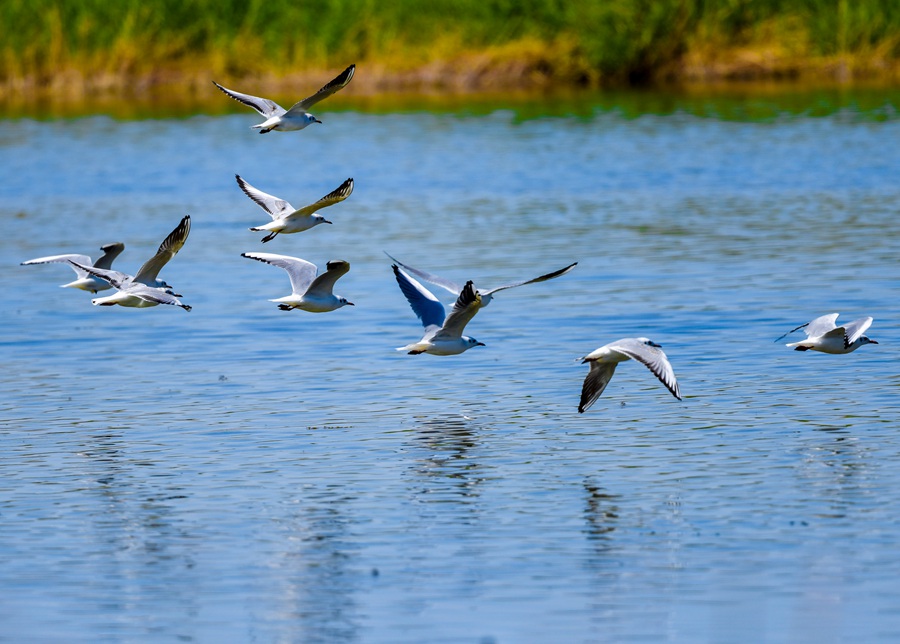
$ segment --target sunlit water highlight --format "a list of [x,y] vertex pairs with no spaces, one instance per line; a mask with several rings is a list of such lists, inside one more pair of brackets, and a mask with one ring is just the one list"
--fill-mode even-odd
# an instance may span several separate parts
[[[482,114],[323,112],[324,125],[293,134],[256,135],[253,114],[121,122],[100,117],[40,122],[23,119],[0,121],[1,258],[0,464],[0,631],[11,639],[86,641],[156,640],[337,642],[864,641],[900,638],[898,325],[900,121],[846,109],[824,117],[785,116],[758,122],[672,114],[628,117],[614,110],[529,118],[505,109]],[[502,292],[466,329],[486,345],[450,358],[400,355],[392,349],[419,338],[421,329],[394,282],[384,250],[410,264],[488,288],[579,262],[575,272],[552,282]],[[17,266],[24,259],[61,252],[96,254],[101,243],[126,242],[115,267],[134,272],[186,212],[194,219],[190,240],[163,273],[195,310],[92,308],[89,294],[58,288],[72,273],[62,266]],[[618,337],[645,335],[665,346],[686,399],[680,404],[639,364],[624,363],[594,409],[576,414],[584,367],[574,359]],[[290,292],[285,273],[238,256],[251,249],[352,264],[336,291],[357,304],[325,315],[278,311],[268,300]],[[349,200],[327,211],[334,224],[262,244],[247,228],[268,218],[237,189],[234,174],[297,205],[319,198],[351,175],[357,188]],[[791,327],[831,311],[876,317],[869,335],[881,343],[846,356],[795,353],[772,340]]]

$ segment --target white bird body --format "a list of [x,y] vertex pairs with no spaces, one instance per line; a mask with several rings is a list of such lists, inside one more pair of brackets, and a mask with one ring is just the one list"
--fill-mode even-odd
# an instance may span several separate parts
[[590,370],[583,383],[581,398],[578,411],[582,413],[592,406],[603,392],[614,374],[617,365],[621,362],[633,359],[645,365],[667,388],[677,399],[681,400],[681,396],[674,372],[665,354],[658,345],[647,338],[624,338],[600,347],[582,358],[582,363],[590,363]]
[[[484,308],[492,301],[494,294],[502,290],[513,288],[524,285],[546,281],[564,275],[573,269],[578,264],[575,262],[563,268],[533,279],[507,284],[488,290],[479,290],[480,298],[479,308]],[[398,261],[389,254],[385,253],[391,260],[405,271],[417,277],[444,289],[458,297],[464,288],[457,283],[423,270],[414,268]]]
[[80,254],[66,254],[42,257],[22,262],[21,265],[31,265],[53,263],[67,263],[76,273],[78,279],[60,286],[64,288],[74,288],[94,293],[112,288],[108,282],[98,277],[91,275],[71,262],[83,265],[93,266],[102,269],[110,269],[113,261],[125,248],[124,244],[116,242],[102,246],[103,255],[93,262],[89,256]]
[[181,303],[171,291],[164,288],[151,287],[141,283],[133,282],[129,284],[123,284],[121,289],[111,295],[92,299],[92,303],[96,306],[110,306],[117,305],[130,308],[145,308],[165,304],[178,306],[187,311],[191,310],[191,306]]
[[106,306],[118,305],[131,308],[142,308],[164,304],[176,305],[190,312],[191,307],[180,302],[170,286],[165,281],[158,279],[158,273],[178,252],[183,246],[190,232],[191,224],[190,216],[186,215],[160,245],[155,255],[143,264],[136,275],[132,276],[123,272],[89,266],[73,260],[68,261],[76,269],[103,280],[117,289],[117,293],[92,300],[93,305]]
[[296,209],[289,202],[259,190],[248,183],[239,175],[235,175],[238,185],[247,196],[264,210],[272,217],[272,221],[264,225],[250,228],[251,231],[266,231],[270,233],[261,239],[264,243],[269,241],[279,234],[286,234],[302,232],[324,223],[333,223],[321,215],[317,211],[345,200],[352,193],[354,186],[353,178],[349,178],[336,189],[312,204]]
[[786,335],[803,328],[807,336],[805,340],[785,345],[799,351],[806,351],[811,350],[831,354],[846,354],[854,351],[865,344],[879,344],[863,334],[872,325],[873,317],[863,317],[841,326],[836,325],[838,313],[824,315],[794,329]]
[[445,318],[444,307],[437,298],[418,282],[403,272],[397,265],[392,265],[399,286],[413,310],[421,321],[425,329],[425,334],[420,340],[397,349],[413,355],[424,353],[435,355],[457,355],[475,346],[485,346],[480,342],[462,334],[466,325],[478,311],[481,306],[481,297],[470,280],[463,287],[449,315]]
[[329,312],[348,305],[354,305],[345,298],[334,294],[333,289],[337,280],[349,271],[351,264],[342,260],[333,260],[326,263],[326,272],[316,276],[317,268],[314,264],[299,258],[269,253],[246,252],[242,256],[281,268],[288,273],[292,288],[292,293],[285,297],[269,300],[278,304],[281,310],[299,309],[315,313]]
[[252,108],[265,118],[264,122],[250,127],[263,134],[272,131],[294,131],[301,130],[313,123],[322,123],[316,117],[308,112],[310,107],[333,94],[347,85],[355,74],[355,65],[351,65],[313,95],[294,104],[290,109],[286,110],[272,100],[241,93],[224,87],[213,81],[216,86],[228,96]]

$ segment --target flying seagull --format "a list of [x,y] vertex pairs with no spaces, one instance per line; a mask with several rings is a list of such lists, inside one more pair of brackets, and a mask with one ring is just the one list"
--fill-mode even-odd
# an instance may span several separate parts
[[[507,284],[485,291],[479,290],[481,297],[480,307],[485,307],[493,300],[493,295],[499,291],[524,285],[546,281],[564,275],[573,269],[578,264],[575,262],[559,270],[528,280]],[[459,296],[463,289],[460,285],[452,281],[413,267],[406,265],[385,253],[391,260],[405,271],[425,281],[444,288],[455,296]]]
[[578,411],[582,413],[591,407],[602,394],[612,377],[618,363],[631,359],[638,361],[648,368],[666,387],[677,399],[682,400],[680,392],[672,366],[660,346],[647,338],[624,338],[600,347],[583,358],[581,363],[590,363],[590,370],[584,381]]
[[291,282],[292,294],[281,298],[269,300],[278,304],[281,310],[299,309],[316,313],[332,311],[347,305],[354,306],[346,298],[334,295],[333,290],[336,281],[350,270],[350,264],[342,260],[327,261],[326,272],[317,276],[317,267],[308,261],[298,258],[270,253],[246,252],[241,256],[282,268],[287,272]]
[[253,96],[228,89],[213,81],[218,88],[232,98],[254,109],[266,119],[263,123],[251,126],[262,134],[275,130],[282,131],[302,130],[312,123],[322,123],[316,117],[308,112],[313,105],[330,96],[347,85],[353,77],[355,70],[355,64],[349,66],[335,78],[312,95],[294,104],[290,109],[286,110],[272,100]]
[[264,210],[272,217],[273,221],[262,226],[249,228],[253,231],[266,231],[270,233],[262,238],[262,242],[268,242],[280,233],[286,234],[304,231],[323,223],[332,224],[316,211],[338,203],[349,197],[354,187],[353,179],[349,178],[336,189],[312,204],[296,209],[288,202],[259,190],[248,183],[239,175],[235,175],[238,185],[247,196]]
[[800,329],[804,329],[808,339],[785,345],[793,348],[797,351],[805,351],[812,350],[832,354],[844,354],[849,353],[866,344],[877,344],[879,343],[862,334],[872,325],[873,317],[864,317],[844,325],[836,326],[836,321],[840,313],[833,313],[821,316],[805,324],[799,326],[778,338],[775,342]]
[[482,304],[481,296],[474,286],[472,281],[468,281],[462,289],[449,315],[445,318],[444,306],[422,285],[404,272],[395,264],[392,268],[400,288],[413,310],[424,326],[426,332],[420,341],[396,349],[414,355],[425,353],[436,355],[453,355],[462,353],[472,347],[485,345],[473,338],[462,335],[466,325],[478,311]]
[[31,265],[53,263],[68,263],[77,275],[77,279],[60,287],[76,288],[96,294],[99,291],[111,288],[110,284],[106,281],[91,275],[71,263],[70,260],[82,265],[87,265],[102,269],[110,269],[113,261],[125,248],[124,244],[118,242],[105,245],[101,247],[102,254],[94,263],[88,255],[76,254],[66,254],[42,257],[22,262],[21,265]]
[[73,266],[86,272],[106,280],[118,291],[112,295],[93,299],[92,304],[100,306],[112,306],[117,304],[125,307],[136,308],[144,308],[164,304],[178,306],[187,311],[192,309],[191,305],[183,304],[170,289],[150,286],[133,280],[129,275],[116,271],[110,271],[82,265],[70,260]]
[[[92,299],[94,305],[107,306],[118,304],[122,306],[142,308],[159,304],[170,304],[182,306],[178,301],[155,301],[156,290],[174,298],[179,297],[165,281],[158,279],[159,272],[182,248],[190,232],[191,220],[189,215],[185,215],[179,223],[161,243],[155,255],[143,264],[136,275],[132,276],[123,272],[92,267],[69,260],[74,267],[109,282],[118,292],[109,296]],[[128,290],[131,285],[142,285],[154,290],[148,292],[143,289]]]

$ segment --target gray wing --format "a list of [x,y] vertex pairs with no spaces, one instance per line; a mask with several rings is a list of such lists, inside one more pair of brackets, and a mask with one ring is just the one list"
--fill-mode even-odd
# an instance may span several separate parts
[[805,334],[809,337],[819,337],[835,329],[835,322],[839,314],[835,313],[819,317],[807,323],[802,324],[785,333],[773,342],[776,342],[800,329],[805,329]]
[[845,337],[845,346],[849,347],[849,345],[856,341],[871,325],[873,321],[873,317],[865,317],[856,320],[848,324],[844,325]]
[[117,271],[102,269],[86,264],[81,264],[70,260],[70,264],[78,270],[82,271],[86,275],[91,275],[97,277],[106,281],[116,288],[121,289],[131,284],[133,279],[130,275]]
[[425,281],[441,287],[447,290],[458,297],[462,290],[462,286],[450,280],[442,278],[438,276],[419,269],[414,268],[403,263],[396,259],[386,252],[384,253],[396,264],[401,267],[406,271]]
[[393,265],[392,268],[399,286],[414,312],[421,321],[425,328],[434,327],[440,328],[444,322],[445,314],[443,305],[424,287],[418,282],[399,269],[397,265]]
[[189,215],[185,215],[176,227],[164,240],[159,247],[155,256],[143,264],[134,278],[135,282],[146,284],[154,287],[159,272],[178,252],[183,246],[190,232],[191,222]]
[[302,100],[293,105],[288,111],[289,114],[301,114],[307,112],[311,106],[330,96],[347,85],[351,80],[355,72],[355,64],[352,64],[332,80],[320,89],[313,95]]
[[353,178],[349,178],[336,189],[314,203],[299,209],[293,214],[304,216],[308,216],[319,210],[343,201],[352,193],[354,186]]
[[104,269],[110,269],[113,261],[124,251],[125,245],[120,242],[107,244],[101,247],[102,254],[93,265],[97,268]]
[[294,208],[289,202],[264,192],[254,187],[245,181],[241,176],[236,174],[235,177],[239,186],[248,197],[267,212],[274,220],[286,214],[293,212]]
[[344,275],[350,270],[350,263],[342,260],[333,260],[326,263],[326,271],[314,279],[307,289],[306,293],[312,295],[332,295],[334,286],[337,280]]
[[813,320],[806,325],[805,332],[808,337],[818,337],[836,329],[836,320],[840,313],[833,313],[831,314],[823,315]]
[[285,113],[284,109],[272,100],[241,93],[226,88],[213,81],[212,81],[222,92],[234,99],[252,108],[264,117],[269,118],[273,116],[279,116]]
[[617,364],[616,362],[606,363],[599,363],[593,360],[590,365],[590,370],[583,383],[581,397],[578,410],[581,414],[592,406],[604,391],[614,374]]
[[524,285],[546,281],[563,275],[572,270],[577,265],[577,261],[561,269],[538,277],[530,280],[513,283],[497,287],[483,293],[484,296],[490,295],[499,291]]
[[34,265],[52,263],[67,263],[75,272],[79,278],[87,277],[88,273],[81,268],[81,266],[93,264],[89,256],[81,254],[63,254],[59,255],[42,257],[24,261],[19,265]]
[[475,288],[473,283],[470,279],[465,285],[441,329],[434,337],[441,336],[451,338],[457,338],[461,336],[467,324],[481,308],[482,298],[480,294]]
[[245,252],[242,256],[281,268],[289,274],[293,295],[301,295],[305,294],[315,278],[317,270],[315,265],[303,259],[270,253],[256,252]]
[[181,303],[175,296],[167,292],[163,289],[151,287],[141,283],[134,283],[125,289],[128,294],[139,298],[146,301],[162,304],[178,306],[185,309],[186,311],[190,311],[192,307]]
[[659,348],[647,345],[637,339],[624,339],[608,345],[610,349],[617,351],[645,365],[666,387],[678,400],[682,399],[673,369],[664,352]]

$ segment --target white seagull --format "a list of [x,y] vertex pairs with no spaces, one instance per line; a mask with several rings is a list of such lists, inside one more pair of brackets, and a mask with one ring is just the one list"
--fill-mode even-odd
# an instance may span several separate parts
[[459,354],[475,346],[486,346],[473,338],[461,335],[466,325],[478,311],[482,304],[481,296],[474,286],[472,281],[468,281],[462,289],[450,313],[446,318],[443,305],[424,287],[414,279],[404,273],[396,264],[392,268],[401,290],[407,299],[411,307],[424,326],[426,332],[420,341],[396,349],[414,355],[425,353],[436,355],[454,355]]
[[269,300],[278,304],[281,310],[299,309],[316,313],[332,311],[347,305],[354,306],[346,298],[334,295],[333,290],[336,281],[350,270],[350,264],[342,260],[327,261],[326,272],[317,277],[317,268],[314,264],[299,258],[269,253],[245,252],[242,256],[272,265],[283,269],[289,274],[293,294],[281,298]]
[[849,353],[866,344],[877,344],[879,343],[862,334],[872,325],[873,317],[864,317],[844,325],[836,326],[836,320],[840,313],[833,313],[821,316],[805,324],[799,326],[778,338],[776,342],[789,334],[804,328],[808,339],[785,345],[793,348],[797,351],[805,351],[812,350],[830,354],[844,354]]
[[[564,275],[573,269],[578,264],[575,262],[561,269],[529,280],[507,284],[485,291],[479,290],[481,297],[480,307],[485,307],[493,300],[493,294],[503,290],[529,284],[546,281]],[[463,289],[460,285],[452,281],[402,263],[387,253],[385,253],[392,261],[406,271],[428,282],[445,289],[455,296],[459,296]]]
[[110,269],[113,261],[125,248],[124,244],[118,242],[105,245],[100,248],[104,252],[94,263],[88,255],[78,254],[66,254],[42,257],[22,262],[21,265],[31,265],[53,263],[68,263],[77,275],[77,279],[60,287],[76,288],[94,293],[111,288],[111,286],[107,281],[91,275],[70,262],[70,260],[82,265],[87,265],[102,269]]
[[617,364],[626,360],[633,359],[645,365],[667,388],[677,399],[682,400],[673,369],[660,345],[653,342],[647,338],[624,338],[600,347],[583,358],[581,363],[590,363],[590,370],[584,381],[578,411],[582,413],[591,407],[603,392],[614,374]]
[[218,88],[232,98],[254,109],[266,119],[263,123],[251,126],[262,134],[275,130],[282,131],[302,130],[312,123],[322,123],[317,118],[307,111],[310,107],[333,94],[347,85],[355,74],[355,64],[349,66],[335,78],[320,89],[314,94],[294,104],[290,109],[286,110],[272,100],[241,93],[226,88],[213,81]]
[[[159,304],[173,304],[191,310],[177,301],[169,301],[169,297],[174,298],[179,297],[166,282],[157,278],[160,271],[182,248],[189,234],[191,226],[190,216],[186,215],[161,243],[155,255],[143,264],[136,275],[132,276],[122,272],[92,267],[69,260],[72,265],[81,270],[107,281],[118,290],[116,294],[93,299],[92,304],[100,306],[111,306],[116,304],[127,307],[142,308]],[[170,297],[156,296],[158,291]],[[147,291],[138,284],[152,290]]]
[[238,185],[247,196],[264,210],[272,217],[273,221],[262,226],[249,228],[253,231],[269,231],[269,234],[262,238],[262,242],[268,242],[280,233],[286,234],[304,231],[323,223],[332,224],[316,211],[338,203],[349,197],[354,187],[353,179],[349,178],[336,189],[312,204],[296,209],[286,201],[257,189],[248,183],[239,175],[235,175]]

